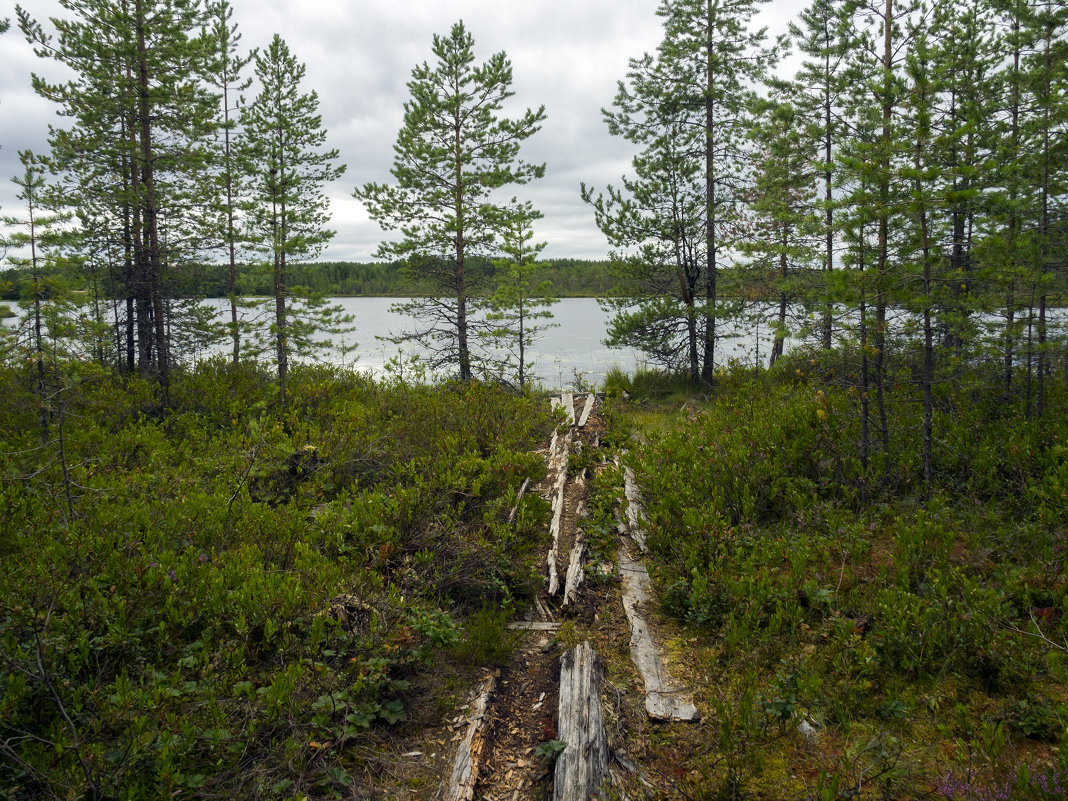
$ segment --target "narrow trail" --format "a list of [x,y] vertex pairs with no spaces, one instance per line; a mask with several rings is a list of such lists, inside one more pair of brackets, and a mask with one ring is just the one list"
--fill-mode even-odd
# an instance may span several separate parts
[[[573,454],[584,454],[581,464],[605,464],[599,444],[606,427],[600,400],[594,393],[564,394],[550,400],[565,411],[569,427],[555,433],[546,451],[547,476],[527,491],[537,492],[552,504],[552,521],[546,538],[545,583],[529,609],[509,626],[519,639],[508,664],[488,676],[474,691],[462,719],[467,728],[439,797],[452,801],[511,801],[530,800],[583,801],[612,783],[621,790],[630,780],[654,787],[621,747],[628,735],[626,723],[603,704],[608,695],[639,691],[650,721],[695,721],[699,715],[684,687],[674,681],[644,609],[651,599],[652,585],[641,558],[645,546],[640,495],[629,468],[617,515],[619,541],[617,565],[610,567],[590,565],[583,522],[588,508],[590,474],[583,468],[567,474]],[[597,651],[600,643],[629,643],[630,663],[609,673]],[[560,643],[564,631],[574,633],[579,623],[596,633],[566,647]],[[617,580],[598,581],[595,590],[585,579],[591,568]],[[611,732],[606,732],[605,717],[611,718]]]

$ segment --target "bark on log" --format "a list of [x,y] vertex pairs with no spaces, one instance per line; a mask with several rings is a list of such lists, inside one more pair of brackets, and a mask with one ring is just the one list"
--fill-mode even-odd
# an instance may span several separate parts
[[646,709],[650,718],[661,720],[697,721],[699,714],[687,691],[672,680],[665,660],[657,649],[644,614],[644,607],[648,602],[652,591],[650,577],[643,563],[632,558],[624,541],[619,550],[618,564],[622,581],[623,605],[631,627],[630,651],[632,660],[643,677],[646,691]]
[[447,801],[473,801],[481,767],[481,758],[486,746],[486,731],[485,720],[490,697],[496,685],[496,673],[485,680],[471,715],[467,733],[457,752],[450,782],[446,795]]
[[586,400],[581,414],[578,420],[577,427],[582,428],[586,425],[593,408],[596,396],[593,392],[586,395]]
[[553,801],[586,801],[601,788],[608,767],[608,751],[600,701],[601,667],[596,653],[587,641],[564,654],[561,661],[558,713],[558,738],[567,744],[557,759],[554,776]]

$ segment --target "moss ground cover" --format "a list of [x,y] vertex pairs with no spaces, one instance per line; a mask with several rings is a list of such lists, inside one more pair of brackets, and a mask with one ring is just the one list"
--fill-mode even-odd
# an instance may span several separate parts
[[390,737],[437,723],[458,695],[464,661],[499,658],[504,615],[535,588],[533,538],[545,526],[546,504],[526,495],[513,524],[506,523],[522,480],[543,475],[542,459],[532,452],[554,425],[542,405],[484,385],[430,387],[374,382],[353,374],[313,368],[295,369],[284,409],[267,374],[215,361],[177,379],[166,403],[152,385],[68,365],[62,389],[52,400],[53,424],[44,445],[26,374],[12,370],[0,372],[0,478],[0,676],[0,797],[122,798],[199,797],[281,798],[350,796],[367,782],[383,784]]
[[685,393],[673,381],[610,379],[610,417],[618,444],[627,446],[644,490],[650,519],[649,541],[665,611],[680,621],[691,647],[687,658],[700,703],[711,713],[699,732],[664,733],[693,769],[679,784],[690,798],[917,798],[940,794],[956,798],[1046,798],[1041,789],[1068,769],[1068,586],[1065,567],[1068,500],[1068,418],[1061,384],[1055,406],[1043,420],[1028,419],[980,393],[981,375],[940,390],[934,489],[929,500],[922,497],[919,472],[918,400],[901,387],[890,417],[895,450],[876,454],[865,472],[858,457],[857,396],[821,381],[807,360],[795,358],[756,378],[747,370],[722,375],[715,391],[703,396]]

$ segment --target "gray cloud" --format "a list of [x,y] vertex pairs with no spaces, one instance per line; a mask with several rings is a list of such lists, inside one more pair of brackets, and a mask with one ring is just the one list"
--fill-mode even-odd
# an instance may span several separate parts
[[[558,257],[602,258],[608,248],[577,192],[581,181],[602,188],[628,169],[632,147],[609,136],[599,110],[611,104],[617,81],[625,75],[628,59],[654,49],[660,38],[660,20],[654,15],[659,0],[541,0],[521,3],[508,0],[410,0],[401,4],[391,0],[319,0],[299,2],[280,0],[232,0],[243,47],[264,46],[277,31],[308,68],[304,88],[317,90],[330,146],[338,148],[349,169],[329,190],[337,235],[322,258],[368,261],[384,235],[351,196],[353,186],[369,181],[387,182],[412,66],[432,59],[431,40],[461,18],[474,38],[478,60],[503,49],[513,62],[514,110],[546,105],[547,119],[542,130],[526,143],[523,158],[548,164],[545,179],[509,192],[532,201],[546,215],[537,228],[538,237],[549,242],[545,254]],[[36,58],[15,28],[0,38],[0,207],[4,213],[16,212],[15,187],[5,179],[20,172],[16,151],[26,148],[45,149],[48,124],[64,124],[52,105],[29,90],[29,74],[35,71],[57,78],[56,66]],[[802,6],[802,0],[776,0],[763,10],[760,23],[779,33]],[[62,12],[55,0],[22,0],[30,12],[41,21]],[[0,16],[14,17],[13,5]]]

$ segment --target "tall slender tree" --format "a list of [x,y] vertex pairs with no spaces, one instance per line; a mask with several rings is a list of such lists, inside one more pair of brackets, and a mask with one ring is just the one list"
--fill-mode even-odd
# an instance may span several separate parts
[[671,82],[665,87],[679,107],[689,111],[688,125],[700,132],[700,151],[694,154],[703,165],[705,219],[702,380],[710,383],[714,376],[717,338],[718,281],[722,261],[737,244],[736,214],[750,178],[746,139],[756,87],[766,78],[768,68],[775,62],[775,51],[766,44],[766,29],[750,30],[750,25],[762,0],[664,0],[656,12],[663,19],[664,37],[657,53]]
[[239,360],[241,353],[241,323],[239,313],[237,278],[237,258],[240,241],[240,228],[237,221],[243,188],[250,168],[240,160],[241,154],[247,152],[237,140],[241,134],[238,128],[243,101],[242,93],[251,86],[252,77],[243,77],[242,72],[255,56],[256,51],[244,55],[238,49],[241,37],[236,24],[231,22],[233,10],[229,2],[223,0],[212,8],[212,21],[211,32],[215,50],[206,70],[206,80],[220,93],[222,121],[219,130],[221,137],[221,151],[216,153],[220,189],[217,207],[222,214],[220,238],[228,258],[228,288],[230,311],[229,329],[232,341],[232,359],[235,365]]
[[[54,200],[48,198],[43,175],[44,169],[30,151],[20,151],[19,156],[24,169],[23,174],[11,179],[19,189],[17,196],[24,204],[23,214],[0,216],[0,222],[17,229],[1,242],[5,248],[22,251],[26,254],[17,256],[8,253],[8,259],[17,267],[28,270],[30,280],[24,293],[30,306],[28,318],[40,414],[42,442],[47,443],[49,438],[48,386],[44,337],[48,304],[59,297],[58,286],[46,284],[45,266],[55,267],[60,248],[71,241],[73,233],[63,227],[72,215],[54,210]],[[53,336],[58,335],[57,322],[54,318],[50,326]]]
[[267,49],[255,57],[255,73],[261,92],[243,109],[242,120],[246,136],[246,158],[261,166],[252,178],[249,237],[269,260],[273,277],[273,322],[270,331],[277,367],[281,400],[286,401],[288,369],[292,355],[305,355],[323,343],[314,338],[328,321],[343,323],[319,298],[294,298],[287,271],[290,258],[314,258],[336,233],[327,227],[329,204],[324,191],[326,183],[342,176],[346,166],[338,163],[337,149],[323,150],[327,136],[318,110],[319,100],[317,92],[301,92],[300,85],[306,74],[306,66],[298,61],[282,38],[276,33]]
[[[797,21],[790,24],[790,37],[806,57],[795,77],[791,93],[796,99],[795,105],[808,124],[807,129],[813,148],[811,158],[821,177],[824,245],[822,270],[827,274],[835,268],[836,241],[834,185],[837,179],[836,156],[848,131],[844,113],[844,101],[851,74],[849,57],[855,43],[851,35],[852,29],[844,12],[844,0],[815,0],[812,4],[800,13]],[[833,305],[825,302],[821,317],[822,346],[828,350],[832,347],[833,327]]]
[[74,203],[85,197],[112,198],[110,218],[122,233],[128,261],[122,279],[129,289],[130,345],[136,345],[138,369],[155,375],[164,387],[168,387],[171,356],[168,345],[165,270],[169,260],[162,241],[164,220],[174,231],[197,227],[191,216],[200,206],[193,200],[203,172],[205,146],[214,129],[216,100],[200,81],[208,46],[205,8],[199,0],[59,0],[70,16],[53,18],[54,38],[21,7],[16,7],[20,28],[41,57],[56,59],[74,71],[74,79],[56,84],[34,75],[33,86],[39,94],[59,104],[61,113],[75,121],[69,128],[51,128],[52,165],[68,182]]
[[603,194],[582,184],[582,198],[593,207],[596,223],[614,250],[610,268],[616,281],[616,297],[602,301],[613,311],[607,342],[638,348],[656,363],[671,369],[686,369],[695,384],[700,382],[701,370],[697,298],[704,267],[705,224],[704,187],[700,162],[692,157],[700,148],[700,130],[688,124],[689,112],[664,93],[663,65],[649,54],[631,61],[627,81],[620,81],[613,109],[602,111],[611,134],[621,136],[644,149],[632,159],[633,177],[622,176],[620,188],[608,186]]
[[531,365],[527,362],[528,350],[544,330],[556,324],[543,322],[552,318],[551,306],[558,301],[551,294],[551,284],[547,281],[536,285],[533,281],[534,272],[545,267],[537,260],[546,243],[534,241],[533,222],[543,216],[528,203],[513,202],[508,214],[512,219],[512,227],[502,235],[502,257],[494,260],[497,276],[497,287],[488,300],[487,321],[495,326],[491,333],[495,345],[511,356],[501,361],[501,369],[513,374],[520,390],[525,390],[529,377],[527,371]]
[[488,334],[493,324],[472,319],[472,297],[487,277],[476,269],[474,257],[490,257],[499,252],[502,235],[514,227],[516,208],[495,196],[496,191],[514,184],[524,184],[544,174],[545,164],[530,164],[518,158],[521,144],[539,130],[545,115],[544,106],[510,118],[503,111],[512,95],[512,65],[503,51],[493,54],[484,64],[475,64],[474,41],[462,22],[455,23],[447,36],[434,35],[432,49],[437,62],[415,66],[408,87],[412,97],[404,104],[404,121],[394,146],[393,185],[366,183],[354,193],[384,230],[401,232],[400,240],[383,242],[377,252],[378,257],[403,260],[411,272],[435,285],[436,295],[399,305],[399,309],[419,319],[419,328],[404,337],[419,342],[430,354],[430,367],[455,366],[461,380],[471,380],[475,365],[471,332]]
[[[755,179],[749,204],[751,223],[747,226],[752,235],[740,248],[752,258],[744,272],[749,276],[746,286],[763,288],[761,298],[776,301],[772,326],[775,332],[769,358],[769,367],[783,354],[788,328],[788,314],[791,304],[810,300],[801,276],[815,274],[820,267],[820,239],[827,231],[816,191],[816,180],[823,164],[815,164],[811,157],[809,132],[804,118],[792,104],[774,96],[765,106],[750,134],[756,154]],[[826,346],[827,318],[825,314],[820,327],[820,341]],[[755,315],[759,320],[766,314],[758,307]],[[828,304],[819,301],[819,308],[826,311]]]

